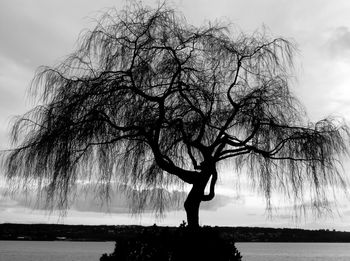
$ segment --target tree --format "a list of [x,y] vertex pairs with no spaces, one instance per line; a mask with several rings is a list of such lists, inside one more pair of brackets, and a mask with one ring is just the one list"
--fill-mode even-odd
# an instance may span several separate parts
[[[77,50],[57,66],[40,68],[33,81],[31,90],[40,104],[16,120],[13,127],[12,138],[17,147],[8,154],[5,161],[6,173],[8,179],[37,180],[46,187],[50,199],[58,199],[60,206],[67,207],[67,195],[78,179],[96,176],[107,190],[116,176],[119,184],[159,191],[163,188],[177,182],[191,184],[191,189],[184,204],[189,227],[199,226],[199,208],[202,201],[208,201],[214,198],[219,166],[225,162],[248,173],[249,177],[264,194],[269,204],[272,191],[281,190],[293,200],[303,200],[306,193],[316,207],[327,202],[329,188],[346,187],[345,176],[339,171],[342,156],[348,154],[347,141],[349,134],[347,126],[337,120],[328,118],[315,123],[309,123],[302,107],[290,91],[289,82],[293,69],[294,44],[282,38],[271,38],[265,33],[255,33],[250,36],[240,33],[233,33],[229,26],[215,24],[199,27],[188,25],[184,18],[165,5],[153,10],[134,3],[133,8],[120,12],[112,10],[103,15],[93,30],[85,33],[80,40]],[[161,205],[162,199],[159,192],[158,197],[153,199],[157,205]],[[145,199],[141,196],[138,207],[142,208]]]

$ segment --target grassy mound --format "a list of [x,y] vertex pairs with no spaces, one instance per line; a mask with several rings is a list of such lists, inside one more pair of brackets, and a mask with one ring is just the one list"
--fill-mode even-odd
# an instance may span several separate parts
[[236,248],[232,239],[224,238],[213,228],[201,228],[197,230],[191,230],[187,228],[169,229],[159,229],[156,227],[146,228],[142,232],[129,235],[119,235],[116,240],[116,244],[114,252],[108,255],[104,254],[99,261],[146,261],[150,260],[179,261],[195,260],[204,261],[210,260],[223,261],[241,261],[241,256]]

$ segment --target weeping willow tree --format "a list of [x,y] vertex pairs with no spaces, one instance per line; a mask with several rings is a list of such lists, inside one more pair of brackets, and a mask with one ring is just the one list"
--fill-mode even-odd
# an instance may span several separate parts
[[[199,226],[199,209],[201,202],[214,199],[220,164],[233,165],[232,175],[237,175],[237,170],[243,170],[269,202],[273,191],[283,191],[294,203],[311,199],[315,207],[327,204],[329,188],[346,188],[345,177],[340,170],[342,157],[347,154],[349,133],[346,125],[339,121],[328,118],[315,123],[309,122],[302,107],[290,91],[289,83],[293,70],[293,54],[295,49],[292,43],[282,38],[273,38],[262,32],[249,35],[235,32],[228,26],[213,24],[200,27],[190,26],[180,14],[165,5],[154,9],[135,4],[124,11],[110,10],[99,19],[95,28],[83,34],[79,41],[78,48],[66,59],[54,67],[42,67],[37,73],[32,83],[31,92],[36,98],[37,106],[17,119],[13,125],[12,136],[15,148],[6,155],[4,163],[7,179],[12,180],[37,181],[46,188],[47,196],[62,206],[67,207],[67,196],[79,179],[95,177],[106,190],[111,186],[122,185],[145,191],[158,191],[156,197],[148,198],[158,208],[166,198],[161,192],[175,184],[187,183],[192,185],[184,204],[189,227]],[[138,209],[142,209],[147,199],[142,192],[135,203]]]

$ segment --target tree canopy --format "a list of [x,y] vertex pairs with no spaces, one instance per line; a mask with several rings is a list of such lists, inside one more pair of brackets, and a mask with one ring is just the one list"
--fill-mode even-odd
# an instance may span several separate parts
[[[96,177],[108,192],[108,185],[122,184],[134,188],[158,191],[176,183],[190,183],[192,187],[185,204],[190,225],[198,225],[198,209],[201,202],[214,198],[219,164],[228,163],[233,166],[232,175],[241,168],[265,196],[268,203],[273,191],[282,191],[295,201],[303,201],[306,194],[316,206],[327,201],[329,187],[346,187],[345,177],[340,170],[342,157],[348,153],[348,142],[349,132],[347,126],[339,120],[327,118],[314,123],[309,122],[303,108],[290,90],[290,80],[293,75],[293,64],[294,44],[283,38],[273,38],[263,31],[249,35],[233,30],[230,26],[214,23],[198,27],[189,25],[179,13],[165,5],[155,9],[136,4],[131,8],[123,11],[110,10],[99,19],[95,28],[83,34],[78,43],[78,48],[62,62],[52,67],[42,67],[35,76],[31,89],[39,105],[17,119],[13,126],[12,137],[16,147],[5,157],[6,176],[10,179],[38,180],[47,187],[49,198],[57,200],[61,206],[66,206],[67,195],[79,179]],[[163,202],[162,194],[158,192],[155,202]],[[141,197],[138,203],[141,209],[145,198]],[[205,193],[205,187],[209,185],[209,193]]]

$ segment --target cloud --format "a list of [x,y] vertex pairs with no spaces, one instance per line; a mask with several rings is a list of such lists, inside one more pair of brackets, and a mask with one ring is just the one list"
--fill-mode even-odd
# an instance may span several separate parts
[[[118,189],[111,190],[108,200],[102,195],[97,195],[93,184],[92,186],[78,189],[74,202],[71,206],[71,209],[82,212],[94,212],[117,213],[122,213],[139,212],[142,208],[142,212],[152,212],[157,210],[161,207],[164,207],[167,211],[177,210],[181,207],[181,203],[184,199],[187,193],[179,191],[174,191],[170,192],[164,189],[153,189],[146,191],[141,191],[134,190],[129,187],[125,187]],[[161,199],[163,199],[164,205],[161,205]]]
[[239,195],[234,196],[230,196],[217,193],[214,198],[213,200],[201,203],[201,210],[217,211],[220,208],[222,208],[231,204],[239,205],[243,205],[245,204],[245,200],[244,196],[237,196]]
[[[171,191],[156,189],[148,191],[139,192],[126,187],[119,189],[115,189],[111,190],[108,200],[98,192],[98,187],[93,183],[88,185],[79,185],[70,200],[71,202],[69,209],[74,211],[83,212],[112,213],[110,214],[125,214],[139,211],[138,206],[140,202],[144,203],[142,212],[147,213],[153,212],[159,207],[160,197],[164,200],[164,211],[174,211],[183,210],[183,204],[187,196],[186,192],[177,190]],[[9,208],[15,208],[22,207],[40,210],[44,210],[51,206],[46,203],[45,192],[40,198],[35,190],[19,191],[10,194],[5,186],[0,189],[0,209]],[[232,197],[218,193],[212,201],[202,202],[200,210],[214,211],[231,204],[240,205],[244,204],[244,198],[238,196]]]
[[50,58],[52,53],[57,53],[57,50],[60,50],[60,43],[64,42],[62,38],[59,39],[60,30],[52,30],[55,28],[49,28],[48,25],[52,25],[52,23],[45,23],[43,15],[35,10],[35,6],[27,6],[29,9],[24,9],[12,10],[15,8],[11,5],[8,5],[6,9],[2,8],[0,12],[0,22],[7,25],[3,26],[1,32],[3,36],[0,44],[1,56],[11,59],[30,68],[34,68]]
[[329,55],[333,58],[343,59],[348,60],[350,59],[350,29],[345,26],[341,26],[336,28],[332,32],[327,43],[328,47]]
[[2,210],[10,208],[14,208],[19,205],[17,201],[9,198],[4,197],[0,197],[0,208],[1,212]]

